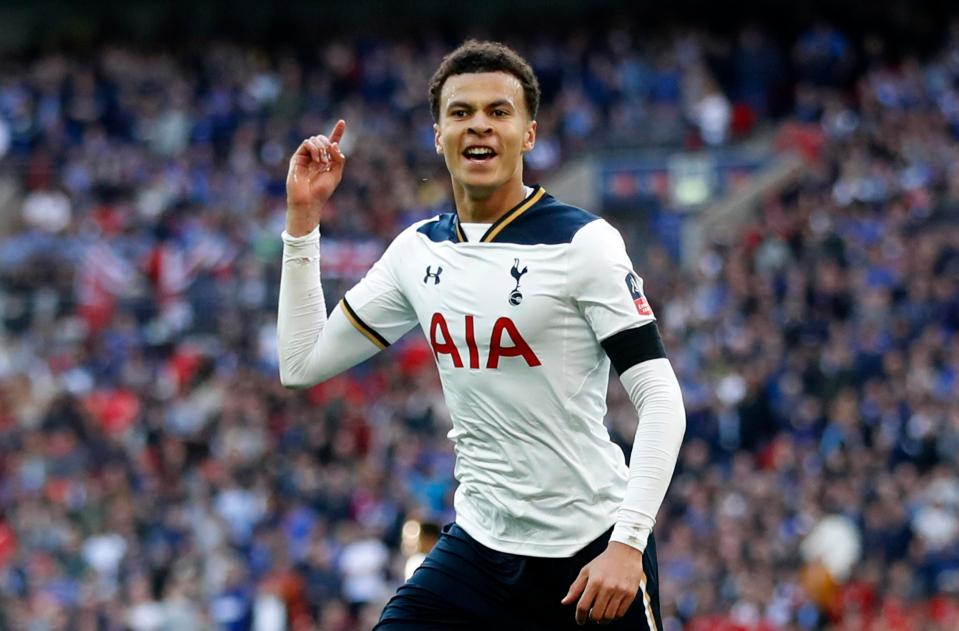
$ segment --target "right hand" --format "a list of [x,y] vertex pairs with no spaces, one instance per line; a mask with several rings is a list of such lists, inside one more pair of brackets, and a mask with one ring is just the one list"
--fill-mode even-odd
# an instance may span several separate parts
[[338,146],[346,127],[344,120],[339,120],[328,137],[323,135],[312,136],[303,141],[291,158],[286,184],[287,194],[287,231],[293,236],[301,236],[310,232],[319,224],[321,210],[341,181],[346,158]]

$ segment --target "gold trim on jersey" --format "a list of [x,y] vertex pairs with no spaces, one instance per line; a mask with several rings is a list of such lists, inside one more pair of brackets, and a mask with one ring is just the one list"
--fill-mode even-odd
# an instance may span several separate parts
[[353,310],[349,305],[345,298],[340,301],[341,309],[346,317],[355,328],[375,345],[382,350],[389,346],[389,342],[373,329],[366,324]]
[[539,186],[530,196],[513,209],[509,211],[497,220],[487,231],[479,241],[486,244],[494,239],[512,222],[539,201],[545,195],[545,189]]
[[640,584],[640,589],[642,596],[647,623],[650,631],[659,631],[653,610],[651,600],[647,592],[647,578],[644,570],[642,572]]

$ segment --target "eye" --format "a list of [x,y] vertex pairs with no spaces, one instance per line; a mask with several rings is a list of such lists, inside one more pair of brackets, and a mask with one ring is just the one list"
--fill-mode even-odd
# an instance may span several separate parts
[[467,116],[468,112],[462,109],[457,109],[459,110],[454,110],[449,113],[450,117],[455,118],[464,118]]
[[493,111],[493,116],[498,118],[508,116],[509,112],[505,110],[501,109],[497,109]]

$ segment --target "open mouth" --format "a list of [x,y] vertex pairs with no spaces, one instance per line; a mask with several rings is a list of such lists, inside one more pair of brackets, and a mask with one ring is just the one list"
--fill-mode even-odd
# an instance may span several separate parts
[[462,155],[469,161],[482,163],[492,160],[497,155],[495,151],[488,147],[476,146],[472,146],[463,151]]

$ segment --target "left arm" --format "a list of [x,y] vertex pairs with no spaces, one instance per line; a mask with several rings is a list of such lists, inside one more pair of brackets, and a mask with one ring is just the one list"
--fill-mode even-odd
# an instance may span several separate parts
[[607,549],[583,568],[562,602],[567,605],[577,602],[575,617],[583,625],[588,619],[605,624],[625,615],[645,579],[642,562],[644,550],[673,473],[685,429],[685,415],[679,384],[666,355],[654,317],[643,292],[642,280],[635,274],[619,233],[603,220],[583,228],[574,238],[570,255],[581,258],[589,257],[590,265],[571,264],[572,269],[593,269],[592,273],[582,275],[572,283],[572,292],[610,359],[638,413],[639,420],[630,461],[628,485]]
[[[662,356],[641,361],[620,371],[620,379],[638,413],[639,421],[635,436],[629,468],[630,472],[626,495],[618,514],[611,540],[631,546],[641,552],[645,550],[646,544],[673,473],[685,430],[686,419],[680,387],[669,360]],[[659,337],[654,323],[632,331],[645,333],[644,329],[652,329],[649,336]]]
[[685,429],[685,414],[679,385],[668,359],[663,357],[640,362],[622,373],[620,378],[639,415],[639,422],[634,439],[627,490],[607,549],[583,568],[562,602],[567,605],[578,601],[575,616],[579,625],[590,619],[603,624],[624,616],[646,579],[643,569],[643,553],[673,473]]

